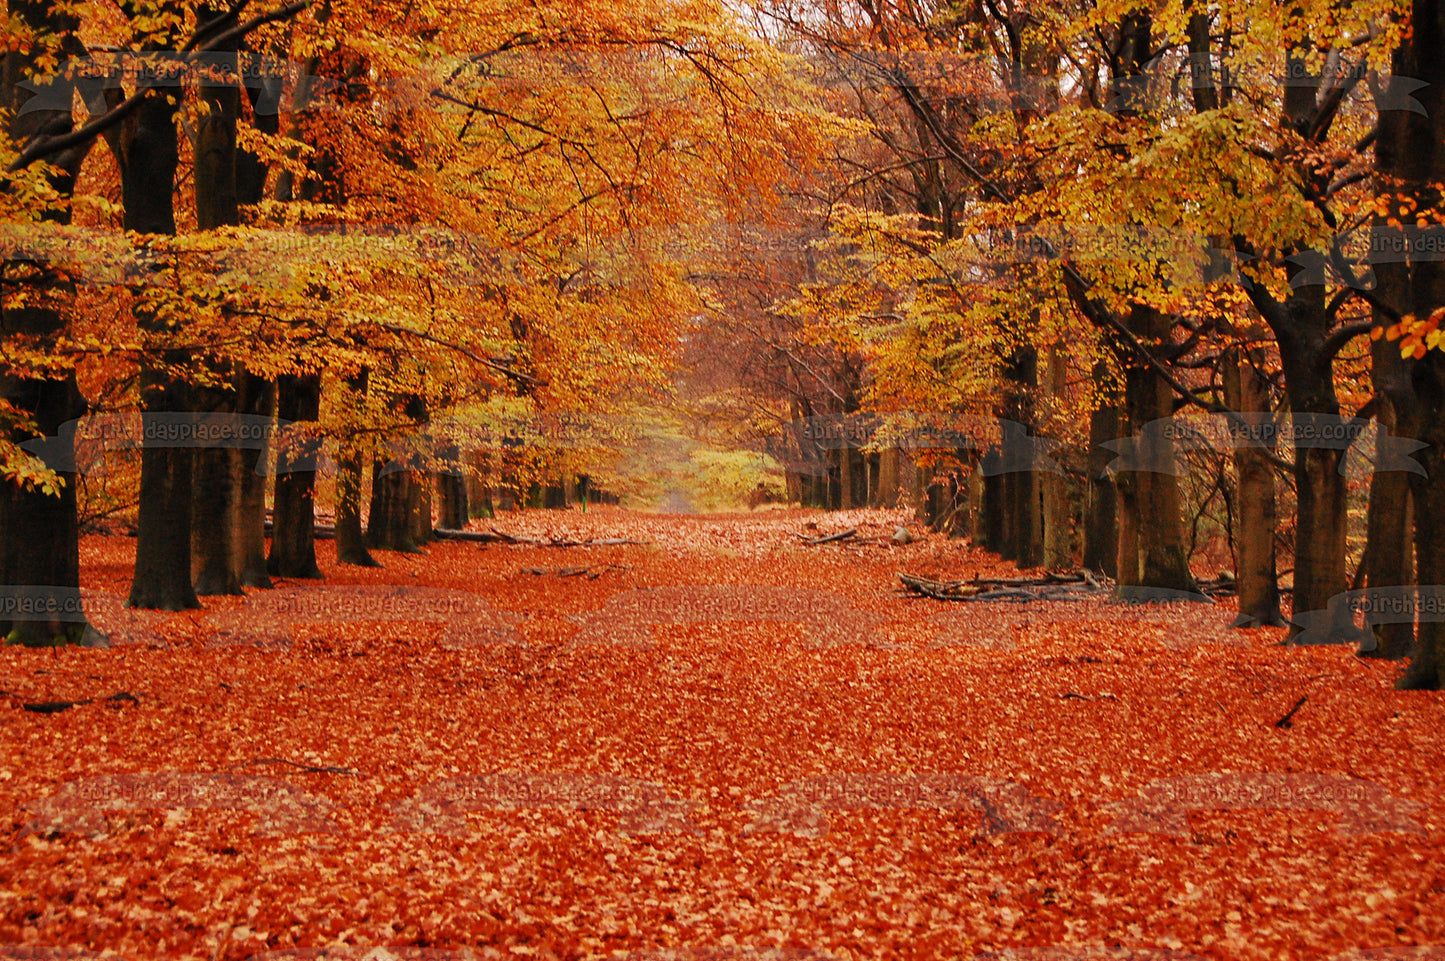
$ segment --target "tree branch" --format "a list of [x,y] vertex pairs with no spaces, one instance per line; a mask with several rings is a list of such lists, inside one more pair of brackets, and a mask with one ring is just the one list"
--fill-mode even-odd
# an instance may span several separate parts
[[[94,118],[82,126],[64,135],[37,138],[28,145],[8,168],[9,173],[25,168],[35,161],[95,139],[128,117],[155,88],[150,86],[145,86],[102,115]],[[294,0],[294,2],[269,13],[260,15],[197,46],[199,31],[183,48],[182,62],[191,62],[200,54],[210,51],[265,24],[294,15],[307,7],[311,0]],[[242,3],[233,8],[238,12],[246,5]]]

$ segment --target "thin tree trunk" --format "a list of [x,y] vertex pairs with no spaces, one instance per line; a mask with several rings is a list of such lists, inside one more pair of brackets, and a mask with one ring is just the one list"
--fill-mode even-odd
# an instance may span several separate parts
[[[335,539],[338,563],[366,567],[383,567],[368,551],[361,520],[364,450],[362,443],[355,437],[349,437],[341,443],[337,459]],[[345,391],[338,401],[351,410],[365,409],[369,380],[369,369],[363,367],[356,375],[345,379]]]
[[1118,510],[1118,532],[1117,541],[1116,582],[1119,587],[1136,587],[1142,584],[1138,530],[1140,519],[1137,471],[1120,472],[1115,478],[1116,502]]
[[[275,488],[273,535],[268,570],[274,577],[317,579],[324,577],[316,561],[314,534],[314,490],[319,442],[311,441],[299,448],[287,444],[278,452]],[[277,411],[281,421],[298,424],[313,422],[319,417],[321,382],[319,374],[284,375],[278,379]]]
[[336,521],[336,543],[338,563],[369,567],[383,566],[368,551],[361,521],[362,451],[350,444],[342,446],[338,459]]
[[[1277,575],[1275,540],[1278,523],[1273,469],[1268,459],[1268,450],[1246,444],[1234,447],[1233,458],[1238,486],[1238,521],[1235,532],[1239,612],[1234,627],[1281,626],[1287,623],[1281,614]],[[1259,358],[1240,350],[1224,358],[1223,379],[1226,406],[1244,414],[1250,425],[1263,424],[1269,415],[1268,387],[1262,380],[1257,364]],[[1258,332],[1250,329],[1245,335],[1253,338]]]
[[[1040,472],[1039,476],[1042,490],[1043,566],[1050,570],[1066,570],[1075,567],[1074,509],[1073,482],[1070,475]],[[1046,353],[1046,383],[1050,397],[1061,397],[1065,391],[1067,370],[1065,356],[1059,347],[1053,345]]]
[[1008,531],[1008,507],[1005,500],[1005,475],[990,472],[990,468],[997,468],[1004,460],[998,450],[988,450],[980,460],[980,469],[983,477],[980,514],[982,523],[977,525],[979,545],[987,550],[1002,554],[1006,549],[1006,535]]
[[[1113,478],[1105,469],[1114,455],[1101,445],[1121,437],[1119,411],[1113,402],[1104,402],[1090,414],[1090,447],[1086,462],[1088,474],[1085,501],[1084,540],[1082,565],[1087,569],[1101,572],[1110,577],[1118,577],[1119,533],[1117,514],[1118,496]],[[1094,377],[1096,382],[1102,381],[1105,373],[1104,364],[1095,366]]]
[[476,451],[469,453],[467,459],[471,469],[466,478],[468,513],[468,520],[471,512],[475,511],[478,515],[490,518],[495,516],[493,477],[488,455],[481,451]]
[[[236,533],[235,544],[237,553],[235,563],[242,587],[269,589],[273,585],[267,571],[265,525],[266,470],[270,451],[269,441],[259,451],[244,450],[239,466],[239,497],[236,505],[235,524]],[[240,411],[244,414],[266,418],[268,422],[275,412],[275,383],[244,372],[240,378]]]
[[1005,371],[1006,397],[1001,416],[1016,426],[1011,427],[1006,423],[1002,432],[1002,456],[1005,469],[1003,491],[1005,511],[1003,558],[1015,560],[1021,568],[1037,567],[1043,563],[1043,535],[1038,474],[1033,468],[1032,436],[1035,428],[1034,394],[1038,386],[1038,357],[1034,347],[1020,347],[1009,359]]
[[[269,441],[253,458],[248,451],[241,464],[240,491],[235,518],[237,555],[236,565],[242,587],[268,589],[273,586],[267,568],[265,525],[267,474],[265,468],[271,452]],[[280,101],[282,79],[266,71],[258,83],[247,83],[245,90],[252,107],[251,123],[261,133],[273,135],[280,130]],[[238,148],[235,154],[235,192],[238,205],[254,205],[264,199],[268,167],[256,153]],[[240,400],[238,408],[243,414],[272,418],[276,409],[276,385],[274,381],[244,371],[240,376]]]

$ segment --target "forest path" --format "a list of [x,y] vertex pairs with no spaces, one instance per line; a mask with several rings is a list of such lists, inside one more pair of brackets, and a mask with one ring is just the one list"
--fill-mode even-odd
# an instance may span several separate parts
[[[1004,948],[1110,944],[1156,949],[1127,958],[1315,961],[1358,948],[1445,943],[1445,765],[1439,764],[1441,695],[1390,690],[1395,666],[1359,660],[1345,647],[1280,648],[1281,629],[1227,633],[1228,605],[1156,619],[1118,608],[1094,613],[923,600],[900,591],[898,571],[945,578],[1017,574],[993,556],[921,530],[903,512],[766,510],[725,516],[652,515],[597,509],[509,515],[473,526],[531,539],[645,541],[597,548],[441,542],[424,555],[380,554],[385,569],[336,568],[332,542],[318,542],[325,582],[289,582],[247,598],[211,598],[202,612],[117,614],[141,641],[104,650],[0,650],[0,876],[0,943],[108,949],[130,959],[234,959],[292,947],[389,946],[443,961],[465,947],[479,957],[592,958],[628,950],[737,945],[807,948],[838,959],[946,959]],[[134,540],[91,536],[81,545],[85,587],[124,594]],[[23,705],[94,699],[93,703],[41,714]],[[887,538],[906,522],[920,539],[900,547]],[[804,542],[852,527],[857,536],[813,547]],[[1078,946],[1037,958],[1094,960]],[[638,957],[742,958],[727,951]]]

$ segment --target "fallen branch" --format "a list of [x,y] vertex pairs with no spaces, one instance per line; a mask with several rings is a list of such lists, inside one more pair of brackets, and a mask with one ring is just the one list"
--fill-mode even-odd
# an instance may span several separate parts
[[435,528],[434,533],[438,539],[477,542],[488,542],[505,541],[509,539],[496,533],[479,532],[456,529]]
[[229,766],[228,771],[238,768],[271,763],[285,764],[306,772],[319,773],[332,773],[359,776],[359,772],[352,769],[332,766],[318,766],[305,764],[278,757],[272,757],[243,762]]
[[1228,596],[1237,595],[1238,587],[1236,579],[1232,575],[1222,572],[1217,578],[1198,580],[1196,586],[1199,592],[1211,597]]
[[489,528],[488,537],[510,544],[517,544],[538,545],[542,542],[537,539],[518,536],[499,531],[494,528]]
[[634,545],[645,546],[648,542],[624,538],[615,538],[580,540],[556,539],[547,540],[508,534],[493,529],[489,531],[495,538],[511,544],[544,547],[556,547],[560,548]]
[[906,588],[915,593],[927,597],[940,600],[963,600],[968,599],[982,592],[983,588],[971,585],[964,581],[938,581],[900,572],[899,578]]
[[1042,577],[1026,578],[993,578],[977,577],[970,580],[940,581],[899,572],[899,578],[910,592],[934,599],[954,601],[967,600],[1073,600],[1083,596],[1107,592],[1108,588],[1090,572],[1047,572]]
[[[599,546],[644,545],[648,542],[619,538],[580,541],[559,539],[547,540],[518,536],[491,529],[485,532],[440,528],[433,528],[435,539],[487,543],[500,543],[544,547],[588,547]],[[313,537],[318,540],[335,539],[336,533],[334,525],[315,523],[313,527]],[[272,520],[266,520],[264,528],[265,535],[271,536],[274,530]]]
[[[83,699],[74,701],[59,701],[28,703],[23,703],[22,707],[27,711],[43,714],[54,714],[78,706],[96,703],[95,699]],[[126,701],[139,704],[138,698],[129,692],[119,692],[102,699],[109,702],[117,702]]]
[[1296,713],[1307,701],[1307,696],[1302,696],[1285,716],[1275,723],[1275,728],[1289,728],[1293,726],[1291,719]]
[[[1046,572],[1041,578],[975,578],[970,583],[978,585],[986,585],[1002,587],[1029,587],[1039,585],[1078,584],[1089,584],[1091,579],[1082,572]],[[1092,580],[1092,586],[1099,586],[1098,580]]]
[[595,567],[587,566],[566,567],[553,569],[528,567],[521,569],[521,572],[541,576],[549,575],[559,577],[585,576],[593,581],[611,570],[632,570],[632,565],[609,564]]
[[857,534],[857,528],[855,527],[830,535],[814,538],[810,538],[802,534],[794,534],[798,537],[803,540],[807,546],[816,546],[833,542],[841,541],[852,537]]
[[625,538],[612,538],[607,539],[580,541],[556,541],[548,542],[546,546],[566,547],[579,546],[594,546],[645,545],[650,542],[641,541]]

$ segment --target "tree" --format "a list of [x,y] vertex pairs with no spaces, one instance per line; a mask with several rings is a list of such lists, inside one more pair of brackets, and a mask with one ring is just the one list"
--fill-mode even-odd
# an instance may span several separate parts
[[[0,445],[7,454],[0,481],[0,583],[10,593],[5,603],[47,601],[65,606],[64,617],[25,618],[11,607],[0,612],[0,628],[11,642],[30,644],[82,641],[89,625],[78,606],[80,586],[75,472],[62,463],[49,470],[20,455],[17,444],[38,437],[55,437],[63,448],[56,460],[74,459],[72,422],[86,411],[73,366],[17,365],[7,359],[7,368],[0,377]],[[74,82],[41,69],[41,58],[74,44],[77,23],[72,14],[48,3],[16,2],[10,5],[11,15],[36,35],[29,49],[12,49],[4,55],[0,92],[8,119],[8,137],[19,148],[11,164],[6,199],[7,215],[62,226],[70,221],[70,196],[90,142],[80,141],[52,153],[48,165],[21,165],[19,157],[39,143],[68,138],[74,127],[69,109],[26,109],[36,97],[69,107]],[[69,299],[74,289],[65,276],[43,263],[7,265],[0,294],[0,346],[7,350],[18,342],[39,347],[42,354],[64,330]]]
[[[1398,419],[1413,418],[1420,440],[1429,445],[1419,453],[1424,475],[1410,475],[1417,567],[1419,626],[1408,670],[1396,685],[1403,689],[1445,689],[1445,624],[1427,604],[1438,603],[1440,587],[1445,579],[1445,447],[1445,356],[1437,330],[1445,311],[1445,271],[1438,260],[1424,256],[1382,275],[1380,312],[1398,312],[1401,320],[1389,326],[1409,360],[1398,377],[1391,362],[1384,387]],[[1381,194],[1386,228],[1394,228],[1412,213],[1418,227],[1440,224],[1440,184],[1445,181],[1445,66],[1438,54],[1445,44],[1445,5],[1433,0],[1414,0],[1409,9],[1408,36],[1393,53],[1392,71],[1398,92],[1407,80],[1418,81],[1420,113],[1403,110],[1382,114],[1376,149],[1377,188]],[[1379,587],[1389,588],[1391,580],[1404,580],[1405,562],[1384,573]],[[1397,535],[1375,545],[1383,552],[1406,548]],[[1386,643],[1399,643],[1387,634]]]

